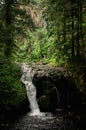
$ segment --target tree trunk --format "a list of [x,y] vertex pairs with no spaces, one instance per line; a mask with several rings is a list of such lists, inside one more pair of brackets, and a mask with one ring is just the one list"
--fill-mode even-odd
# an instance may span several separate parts
[[83,44],[83,35],[82,24],[83,20],[82,19],[82,0],[80,0],[80,12],[79,10],[80,14],[80,35],[81,41]]
[[11,18],[11,0],[5,0],[5,19],[6,25],[5,23],[6,27],[6,41],[5,52],[4,53],[7,58],[9,58],[10,55],[12,50],[12,40],[11,27],[11,21],[12,23]]
[[83,63],[85,59],[84,55],[85,45],[83,35],[83,28],[82,23],[83,25],[83,20],[82,13],[83,13],[82,0],[80,0],[80,12],[79,10],[80,14],[80,36],[81,48],[81,52],[82,56],[81,54],[82,58]]
[[66,17],[64,13],[64,17],[63,21],[64,19],[63,24],[63,43],[67,42],[66,41]]
[[79,0],[78,0],[78,4],[77,15],[77,56],[79,60],[80,52],[80,12],[79,8],[80,10]]
[[72,47],[71,49],[72,53],[72,59],[74,59],[75,55],[74,42],[74,9],[73,5],[74,3],[73,2],[75,1],[71,0],[71,16],[72,24],[71,22],[72,34],[72,39],[71,37]]

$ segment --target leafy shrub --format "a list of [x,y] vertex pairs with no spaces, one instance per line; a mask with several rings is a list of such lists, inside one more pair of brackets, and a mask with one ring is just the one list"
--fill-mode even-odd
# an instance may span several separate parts
[[23,87],[21,82],[20,79],[20,70],[18,66],[6,60],[0,64],[0,111],[9,110],[9,111],[15,108],[18,108],[19,106],[20,105],[25,101],[26,97],[26,95],[24,87]]

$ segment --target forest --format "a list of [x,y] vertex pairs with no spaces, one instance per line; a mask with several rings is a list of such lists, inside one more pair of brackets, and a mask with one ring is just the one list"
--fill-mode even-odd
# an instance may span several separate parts
[[28,0],[0,0],[0,116],[0,120],[5,119],[7,115],[8,118],[10,112],[18,114],[19,112],[22,113],[24,108],[27,110],[28,103],[26,93],[22,83],[20,79],[21,77],[21,70],[19,64],[24,63],[40,65],[49,65],[55,67],[60,67],[64,68],[71,73],[74,80],[76,84],[77,88],[80,92],[82,99],[82,103],[86,109],[86,1],[84,0]]

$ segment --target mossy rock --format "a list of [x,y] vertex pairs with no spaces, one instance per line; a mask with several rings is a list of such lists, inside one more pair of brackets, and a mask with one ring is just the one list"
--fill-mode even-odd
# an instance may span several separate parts
[[[44,65],[46,66],[41,65],[43,66],[40,65],[40,67],[36,72],[33,78],[33,83],[35,84],[37,91],[37,98],[39,99],[44,95],[46,95],[46,100],[43,99],[41,99],[45,101],[43,101],[46,105],[49,99],[49,108],[45,105],[43,106],[43,110],[44,108],[45,110],[44,106],[46,107],[46,109],[58,109],[59,105],[60,105],[61,108],[68,108],[70,106],[72,108],[76,108],[80,107],[82,101],[79,89],[77,87],[75,81],[72,76],[70,72],[69,72],[63,68],[59,67],[51,67]],[[60,103],[58,105],[58,98]],[[41,100],[40,102],[43,102]],[[59,99],[58,97],[59,94]],[[40,103],[41,104],[43,103]]]
[[38,103],[41,111],[51,111],[51,104],[50,97],[45,95],[41,96],[38,100]]

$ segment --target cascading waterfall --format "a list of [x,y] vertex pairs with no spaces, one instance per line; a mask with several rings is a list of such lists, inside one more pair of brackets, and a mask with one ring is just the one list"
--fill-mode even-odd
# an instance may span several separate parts
[[41,113],[37,102],[36,95],[36,89],[33,83],[32,82],[33,77],[35,72],[33,72],[35,71],[31,69],[33,68],[28,65],[29,64],[23,63],[21,67],[22,67],[22,71],[23,73],[21,77],[21,81],[25,84],[27,95],[28,99],[30,103],[31,113],[30,115],[34,115],[32,116],[36,115],[40,115],[43,113]]

